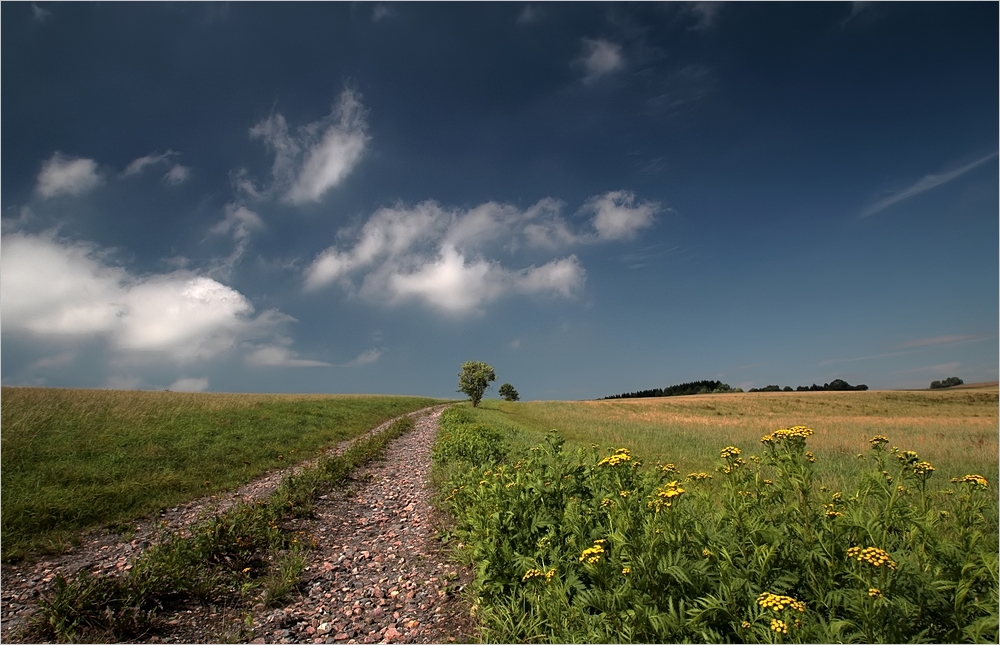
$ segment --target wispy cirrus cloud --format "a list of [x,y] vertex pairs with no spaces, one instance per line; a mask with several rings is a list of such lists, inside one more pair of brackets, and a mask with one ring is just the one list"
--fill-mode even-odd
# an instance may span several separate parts
[[373,363],[379,360],[383,353],[383,349],[377,349],[373,348],[362,352],[356,357],[350,361],[341,365],[345,367],[357,367]]
[[995,152],[952,171],[926,176],[908,188],[882,199],[870,205],[861,212],[860,217],[867,217],[882,211],[899,202],[910,198],[949,182],[997,157],[999,153]]
[[33,19],[39,23],[43,23],[54,14],[50,11],[40,7],[35,3],[31,3],[32,15]]
[[[163,164],[169,165],[179,153],[171,149],[163,153],[151,153],[138,158],[129,163],[120,176],[124,178],[141,174],[146,168]],[[188,179],[191,174],[191,169],[178,163],[173,163],[169,169],[163,176],[163,181],[172,185],[179,185]]]
[[[352,90],[344,89],[329,115],[319,120],[299,127],[292,132],[281,113],[274,114],[250,129],[250,138],[262,140],[275,154],[271,187],[261,192],[250,183],[248,193],[259,196],[280,193],[284,201],[297,205],[319,201],[326,192],[340,183],[353,169],[360,160],[369,139],[360,96]],[[241,186],[247,182],[245,174],[240,174]]]
[[988,335],[943,335],[933,337],[911,340],[892,346],[892,349],[901,349],[919,347],[924,347],[964,343],[985,340],[992,337]]

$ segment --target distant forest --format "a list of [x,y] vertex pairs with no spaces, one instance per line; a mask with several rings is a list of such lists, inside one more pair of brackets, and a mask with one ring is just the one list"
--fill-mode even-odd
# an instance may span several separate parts
[[[605,400],[610,399],[643,398],[702,394],[743,392],[742,388],[733,388],[726,384],[716,380],[703,380],[660,388],[630,392],[604,397]],[[816,384],[809,386],[799,386],[793,390],[790,386],[781,387],[777,385],[769,385],[762,388],[752,388],[747,392],[767,392],[842,391],[863,391],[869,388],[864,384],[853,386],[841,379],[835,379],[821,386]]]
[[667,387],[626,393],[604,397],[606,399],[642,398],[701,394],[712,393],[743,392],[740,388],[733,389],[729,385],[719,381],[707,380],[680,384]]

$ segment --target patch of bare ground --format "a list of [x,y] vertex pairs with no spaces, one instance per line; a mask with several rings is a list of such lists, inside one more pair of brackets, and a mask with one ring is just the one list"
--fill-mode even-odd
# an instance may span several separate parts
[[[297,588],[279,607],[191,605],[164,615],[146,642],[361,643],[388,642],[469,642],[476,630],[468,602],[460,592],[472,578],[472,572],[450,562],[436,538],[437,528],[443,520],[430,504],[430,451],[444,406],[414,412],[415,428],[387,446],[383,459],[356,470],[346,484],[316,501],[314,518],[293,521],[293,529],[315,538],[315,547],[306,552],[307,567]],[[3,565],[0,589],[0,641],[9,642],[17,638],[18,628],[35,613],[38,596],[48,592],[57,573],[70,577],[83,568],[108,574],[128,570],[136,557],[166,531],[179,531],[240,501],[264,500],[284,477],[302,466],[274,472],[231,493],[202,499],[136,522],[125,536],[101,530],[86,536],[70,552],[29,563]],[[391,425],[389,421],[371,432],[379,432]],[[338,453],[350,445],[346,442],[335,449]]]

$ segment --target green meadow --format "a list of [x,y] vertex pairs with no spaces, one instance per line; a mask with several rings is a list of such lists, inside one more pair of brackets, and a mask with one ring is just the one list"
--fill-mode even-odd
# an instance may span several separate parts
[[228,394],[4,387],[2,391],[2,530],[3,558],[23,557],[44,549],[56,549],[88,527],[113,526],[202,496],[237,487],[270,470],[311,458],[327,447],[359,435],[393,417],[441,402],[419,397],[381,396]]

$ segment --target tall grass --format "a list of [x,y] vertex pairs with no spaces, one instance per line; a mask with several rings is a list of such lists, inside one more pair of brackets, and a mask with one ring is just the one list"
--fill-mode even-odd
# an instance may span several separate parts
[[584,448],[595,442],[601,446],[626,446],[652,460],[670,460],[683,470],[700,470],[710,467],[719,445],[755,445],[761,436],[778,427],[805,424],[817,432],[809,441],[814,451],[822,451],[826,457],[818,475],[828,485],[857,476],[860,467],[856,455],[867,451],[867,439],[876,434],[889,435],[896,444],[916,451],[934,463],[940,473],[956,477],[971,471],[981,473],[992,481],[998,476],[998,395],[996,387],[986,390],[829,392],[726,394],[604,401],[507,403],[488,400],[482,405],[539,436],[552,428],[559,431],[571,446]]
[[120,523],[217,491],[233,489],[274,468],[296,463],[339,441],[352,438],[393,417],[437,403],[430,399],[411,397],[302,395],[215,394],[4,387],[0,393],[1,437],[3,558],[23,557],[46,549],[58,549],[82,529]]
[[998,511],[994,486],[975,471],[948,480],[922,455],[879,435],[868,437],[855,474],[835,490],[817,482],[828,456],[805,425],[772,430],[750,444],[715,447],[711,468],[689,472],[672,463],[640,466],[639,456],[627,448],[563,450],[564,439],[554,431],[526,450],[522,444],[536,433],[491,424],[503,412],[454,408],[445,412],[433,455],[442,486],[441,501],[455,516],[461,556],[476,568],[475,605],[488,642],[994,642],[1000,635],[998,619]]

